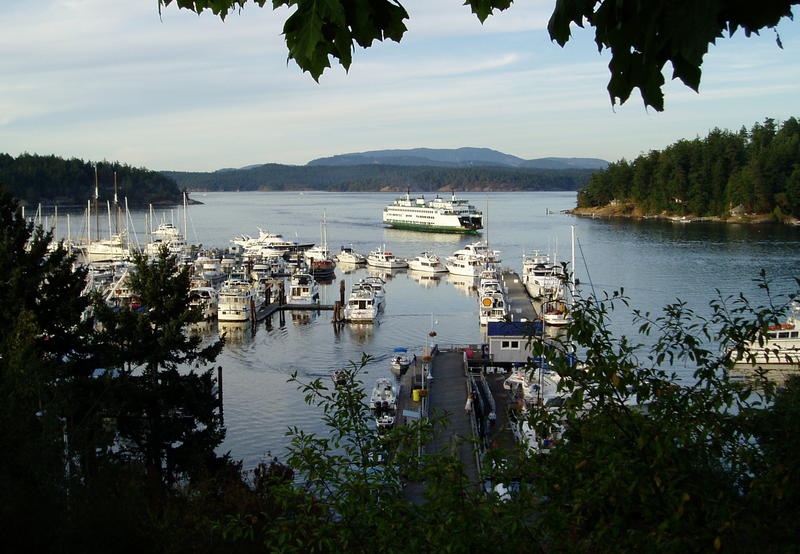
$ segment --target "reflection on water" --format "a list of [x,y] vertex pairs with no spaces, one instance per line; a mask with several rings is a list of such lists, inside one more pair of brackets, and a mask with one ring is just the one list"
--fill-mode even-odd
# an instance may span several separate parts
[[473,296],[476,292],[479,281],[477,277],[472,277],[452,274],[448,273],[446,277],[448,282],[452,284],[454,287],[467,296]]
[[398,268],[394,269],[374,267],[372,266],[367,266],[367,275],[374,277],[379,277],[385,281],[389,281],[396,276],[407,271],[405,268]]
[[350,337],[358,344],[367,344],[372,338],[376,328],[379,324],[379,319],[372,323],[347,323],[345,327]]
[[290,317],[293,324],[298,325],[304,325],[311,324],[316,318],[319,313],[315,310],[289,310]]
[[422,286],[427,288],[439,286],[444,275],[441,274],[408,270],[408,277]]
[[351,273],[357,270],[361,266],[354,264],[343,262],[337,262],[337,270],[345,274]]
[[800,368],[792,368],[785,365],[769,364],[759,364],[758,368],[732,368],[729,372],[729,376],[735,380],[749,383],[757,390],[762,390],[765,379],[780,387],[786,385],[787,380],[793,376],[800,376]]
[[225,338],[227,344],[239,344],[253,340],[255,333],[255,329],[249,321],[238,322],[224,321],[218,322],[219,336]]

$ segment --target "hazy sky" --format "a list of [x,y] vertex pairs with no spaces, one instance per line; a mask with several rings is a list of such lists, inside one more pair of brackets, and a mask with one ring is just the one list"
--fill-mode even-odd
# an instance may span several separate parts
[[715,127],[737,130],[769,117],[781,120],[800,114],[800,22],[785,20],[778,28],[785,49],[778,49],[772,30],[747,40],[741,33],[718,42],[706,56],[699,95],[676,81],[667,85],[665,113],[644,109],[637,89],[625,105],[612,108],[606,89],[608,55],[598,53],[590,30],[576,29],[574,39],[563,49],[550,41],[545,28],[553,1],[524,0],[481,24],[459,0],[403,0],[411,16],[403,43],[379,43],[367,50],[357,49],[349,75],[337,66],[325,73],[318,84],[287,58],[281,30],[288,11],[249,5],[223,22],[209,13],[199,16],[171,5],[159,16],[156,0],[1,0],[0,11],[0,152],[53,154],[90,160],[116,160],[153,169],[206,170],[270,162],[303,164],[312,159],[342,153],[391,148],[453,148],[467,146],[491,148],[528,159],[551,156],[604,158],[611,161],[662,148],[678,139],[702,136]]

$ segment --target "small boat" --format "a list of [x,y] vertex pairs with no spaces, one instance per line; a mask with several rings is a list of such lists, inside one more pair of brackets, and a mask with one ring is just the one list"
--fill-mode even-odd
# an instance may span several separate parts
[[356,251],[352,247],[341,246],[340,252],[335,257],[337,262],[345,264],[359,265],[367,263],[366,256]]
[[384,248],[374,250],[367,256],[367,264],[371,266],[392,269],[409,267],[407,262],[396,257],[392,252],[386,251],[384,246]]
[[546,326],[557,327],[565,326],[571,323],[572,319],[565,302],[561,301],[552,301],[544,304],[542,308],[542,319]]
[[392,379],[388,378],[378,378],[370,397],[369,407],[375,419],[378,430],[382,430],[390,428],[395,424],[397,408],[397,400],[398,392]]
[[412,360],[407,355],[407,349],[403,348],[396,348],[390,362],[390,368],[393,374],[397,376],[401,376],[407,371],[411,364]]
[[429,252],[424,252],[414,258],[408,260],[408,268],[413,271],[427,272],[432,273],[447,272],[447,268],[443,264],[438,256]]
[[289,291],[287,298],[287,302],[291,304],[315,304],[319,303],[319,285],[312,275],[307,273],[296,273],[291,277]]

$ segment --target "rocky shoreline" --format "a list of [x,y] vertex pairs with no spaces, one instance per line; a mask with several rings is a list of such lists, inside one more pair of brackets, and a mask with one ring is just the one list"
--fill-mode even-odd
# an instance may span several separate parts
[[782,221],[778,221],[773,214],[739,214],[726,217],[710,216],[680,215],[664,212],[657,214],[649,214],[643,212],[634,206],[627,205],[609,205],[601,207],[577,207],[566,212],[579,217],[602,218],[619,218],[643,220],[652,219],[668,220],[679,223],[706,222],[742,224],[766,224],[779,223],[793,225],[800,225],[800,219],[788,217]]

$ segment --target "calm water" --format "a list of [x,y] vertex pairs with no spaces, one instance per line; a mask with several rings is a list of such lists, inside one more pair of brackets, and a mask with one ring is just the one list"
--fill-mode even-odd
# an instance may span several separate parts
[[[702,313],[718,288],[724,296],[741,292],[757,300],[759,292],[752,280],[765,268],[779,294],[794,291],[793,278],[799,276],[797,255],[800,238],[799,227],[710,224],[680,224],[648,220],[643,222],[578,218],[559,213],[574,206],[575,192],[549,193],[475,193],[463,195],[488,215],[488,228],[481,237],[502,253],[503,265],[520,272],[523,253],[536,249],[553,253],[563,260],[570,259],[570,226],[574,224],[578,240],[577,277],[586,288],[591,283],[598,294],[623,287],[633,306],[652,313],[678,297]],[[218,361],[224,368],[226,440],[222,448],[251,467],[269,453],[280,456],[284,451],[286,426],[297,425],[309,431],[321,431],[318,414],[305,406],[301,394],[286,380],[295,370],[304,380],[327,376],[332,368],[341,367],[367,353],[375,358],[369,366],[368,381],[389,374],[388,359],[396,346],[418,351],[425,344],[432,326],[440,344],[480,342],[481,336],[477,316],[477,301],[463,279],[445,276],[438,280],[418,280],[404,269],[387,276],[387,309],[376,325],[347,325],[337,332],[328,313],[287,313],[282,326],[277,314],[253,328],[228,328],[229,343]],[[385,229],[381,225],[381,209],[397,195],[393,193],[249,193],[199,193],[192,196],[205,204],[189,207],[188,241],[210,247],[227,247],[231,237],[243,233],[256,235],[259,227],[302,242],[320,242],[322,213],[326,213],[328,244],[332,251],[348,244],[365,254],[383,244],[398,256],[411,257],[426,249],[445,256],[476,238]],[[324,288],[322,300],[331,303],[338,298],[340,279],[348,285],[372,270],[362,269],[347,273],[337,269],[335,280]],[[634,335],[629,311],[622,309],[615,314],[614,331]],[[182,226],[182,210],[157,212],[156,221],[171,220]],[[131,217],[144,242],[144,213],[136,213]],[[218,331],[216,323],[205,330],[212,336]],[[62,217],[59,234],[67,231]],[[78,229],[73,215],[73,236]]]

